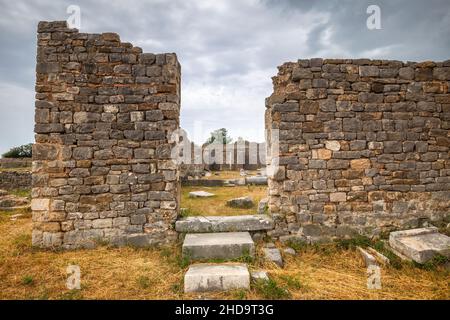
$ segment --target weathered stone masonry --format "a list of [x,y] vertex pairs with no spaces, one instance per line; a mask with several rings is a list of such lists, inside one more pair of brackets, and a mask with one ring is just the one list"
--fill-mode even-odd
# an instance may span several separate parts
[[119,36],[113,33],[93,34],[80,33],[76,30],[67,28],[66,22],[40,22],[38,28],[35,130],[36,134],[33,152],[33,245],[44,247],[59,247],[70,248],[94,246],[97,240],[108,241],[114,244],[148,245],[169,242],[176,239],[176,233],[173,228],[178,212],[179,184],[178,169],[170,159],[170,152],[172,148],[171,133],[179,127],[180,91],[180,67],[175,54],[160,54],[142,53],[141,49],[120,41]]
[[266,127],[270,130],[279,129],[280,143],[279,169],[269,181],[270,209],[278,219],[277,228],[270,234],[287,238],[293,235],[308,236],[313,240],[332,237],[341,237],[359,233],[375,235],[389,229],[415,227],[425,221],[441,221],[450,216],[450,163],[449,156],[450,132],[450,61],[441,62],[403,63],[399,61],[373,60],[310,59],[281,65],[277,76],[273,78],[274,92],[267,100]]

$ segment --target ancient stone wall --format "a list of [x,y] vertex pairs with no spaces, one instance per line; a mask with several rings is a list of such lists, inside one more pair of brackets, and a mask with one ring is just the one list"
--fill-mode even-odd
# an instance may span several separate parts
[[[450,130],[450,61],[438,63],[430,62],[419,63],[381,60],[334,60],[310,59],[281,65],[277,76],[273,78],[274,92],[267,100],[266,127],[272,133],[279,132],[279,158],[273,151],[268,158],[272,168],[278,159],[279,165],[269,181],[270,209],[277,220],[277,229],[270,233],[274,236],[301,235],[319,240],[325,237],[342,237],[360,233],[374,236],[385,230],[419,226],[424,220],[439,221],[450,215],[450,162],[449,158]],[[275,141],[267,141],[271,146]]]
[[140,246],[168,242],[176,239],[176,233],[173,228],[178,212],[179,184],[178,169],[170,159],[172,146],[171,133],[179,128],[180,94],[180,67],[175,54],[160,54],[142,53],[142,49],[120,41],[119,36],[113,33],[93,34],[80,33],[74,29],[68,29],[65,22],[40,22],[38,28],[38,40],[36,77],[35,142],[33,149],[33,187],[32,191],[33,229],[33,246],[74,248],[94,246],[99,240],[117,245],[128,244]]

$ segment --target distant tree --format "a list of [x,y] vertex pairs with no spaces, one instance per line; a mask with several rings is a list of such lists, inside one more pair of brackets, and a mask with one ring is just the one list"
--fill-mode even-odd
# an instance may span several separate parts
[[28,144],[27,144],[16,147],[11,148],[10,150],[2,155],[3,158],[28,158],[32,157],[32,143]]
[[205,143],[205,145],[208,145],[214,143],[228,144],[229,143],[232,141],[232,138],[228,136],[228,132],[227,129],[223,128],[221,128],[211,132],[210,136]]

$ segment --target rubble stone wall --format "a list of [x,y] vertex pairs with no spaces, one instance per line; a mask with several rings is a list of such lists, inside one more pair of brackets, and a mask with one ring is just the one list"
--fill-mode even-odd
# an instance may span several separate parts
[[174,53],[161,54],[143,53],[141,49],[121,41],[116,33],[90,34],[67,28],[66,22],[40,22],[38,28],[37,66],[36,72],[35,139],[33,150],[32,206],[34,223],[32,240],[34,246],[73,248],[94,246],[100,241],[120,245],[127,244],[142,246],[174,241],[177,236],[173,226],[178,214],[179,190],[178,168],[170,159],[172,147],[171,133],[179,127],[180,97],[180,66]]
[[266,101],[266,128],[271,132],[279,131],[279,157],[273,152],[267,156],[272,168],[278,159],[280,164],[269,180],[270,209],[277,220],[277,227],[271,234],[278,237],[300,236],[318,240],[323,238],[352,236],[356,233],[375,235],[391,229],[415,227],[426,221],[440,221],[450,218],[450,161],[449,157],[450,135],[450,61],[421,63],[379,60],[310,59],[286,63],[279,67],[278,75],[273,78],[274,92]]

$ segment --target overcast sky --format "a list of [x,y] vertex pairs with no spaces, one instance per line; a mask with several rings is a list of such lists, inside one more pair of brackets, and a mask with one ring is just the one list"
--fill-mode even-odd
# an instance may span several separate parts
[[[160,0],[130,1],[101,0],[96,1],[14,0],[0,0],[0,154],[13,146],[33,142],[36,29],[39,20],[67,20],[66,8],[70,5],[79,5],[81,9],[81,32],[98,33],[111,31],[119,33],[122,41],[130,42],[148,52],[176,52],[182,66],[182,83],[181,124],[196,142],[204,142],[209,131],[226,126],[233,138],[241,137],[255,141],[262,141],[264,137],[264,100],[272,91],[271,77],[276,75],[278,65],[301,58],[321,57],[336,58],[354,58],[361,57],[420,61],[425,60],[440,61],[450,59],[450,0],[405,1],[360,1],[296,1],[242,0],[164,1]],[[372,4],[381,8],[381,30],[370,30],[366,27],[367,7]]]

